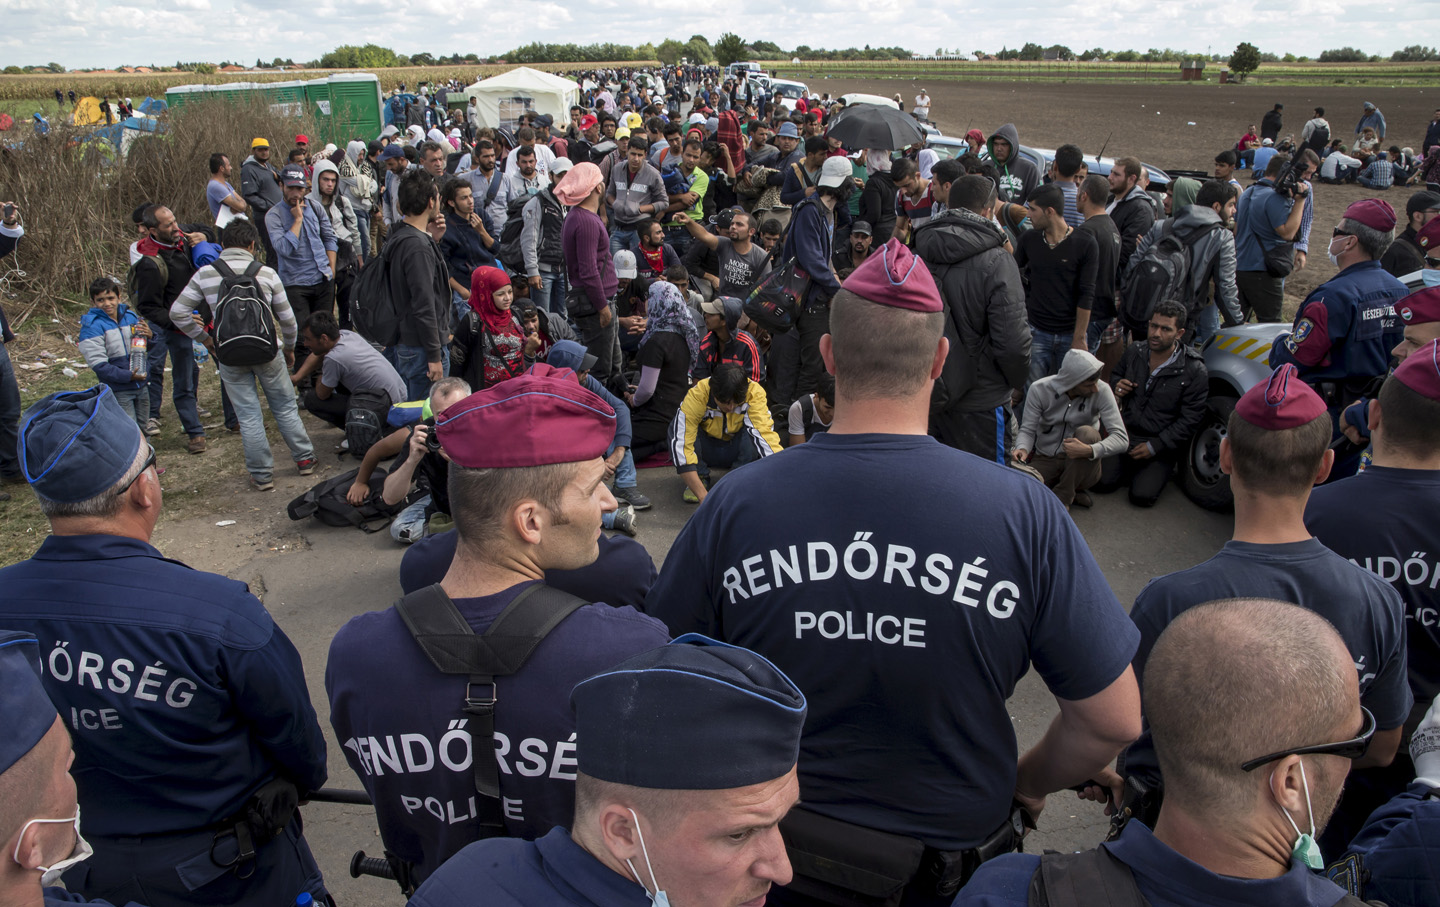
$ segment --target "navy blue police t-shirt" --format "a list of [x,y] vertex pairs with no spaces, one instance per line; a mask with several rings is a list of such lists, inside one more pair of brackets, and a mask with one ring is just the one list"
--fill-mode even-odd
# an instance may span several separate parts
[[[471,759],[471,741],[463,706],[467,684],[464,675],[440,675],[415,641],[394,607],[353,617],[333,638],[326,669],[326,687],[331,706],[331,721],[346,759],[372,798],[386,849],[417,866],[420,880],[477,836],[479,812]],[[569,693],[577,683],[634,655],[665,644],[670,639],[660,622],[630,609],[595,603],[575,611],[544,638],[519,673],[496,679],[495,748],[507,835],[532,839],[572,820],[577,748]],[[475,632],[480,634],[529,583],[521,583],[493,596],[457,599],[454,603]]]
[[[603,601],[616,607],[629,606],[641,609],[647,593],[658,574],[648,551],[638,542],[624,535],[602,535],[598,541],[599,555],[594,563],[574,570],[552,570],[545,573],[546,584],[588,601]],[[453,560],[458,540],[457,530],[451,529],[418,540],[408,547],[401,561],[400,580],[403,593],[407,593],[442,581]]]
[[[1406,679],[1406,660],[1402,605],[1393,589],[1312,539],[1292,543],[1264,544],[1230,541],[1214,557],[1192,568],[1153,579],[1138,595],[1130,614],[1142,637],[1134,662],[1137,678],[1143,680],[1144,665],[1158,637],[1177,615],[1199,604],[1234,598],[1263,598],[1298,604],[1322,616],[1334,626],[1352,654],[1359,679],[1361,703],[1374,714],[1379,730],[1400,727],[1411,709],[1412,699]],[[1141,737],[1124,753],[1124,770],[1154,784],[1161,777],[1147,723]]]
[[1078,701],[1101,692],[1126,671],[1139,639],[1074,525],[1053,494],[1035,479],[916,435],[837,435],[832,431],[723,478],[679,535],[646,602],[646,611],[666,621],[674,634],[696,630],[766,656],[791,677],[810,701],[799,763],[802,803],[815,812],[870,828],[913,836],[946,851],[973,846],[994,832],[1007,817],[1016,778],[1016,741],[1005,703],[1032,662],[1055,696]]
[[1306,528],[1331,550],[1391,584],[1404,603],[1408,654],[1408,675],[1415,702],[1406,726],[1413,729],[1440,691],[1440,521],[1440,471],[1403,469],[1372,465],[1358,475],[1313,490],[1305,515]]

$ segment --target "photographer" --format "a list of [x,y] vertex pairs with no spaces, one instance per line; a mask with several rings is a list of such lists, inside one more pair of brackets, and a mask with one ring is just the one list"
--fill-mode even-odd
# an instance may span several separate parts
[[1294,241],[1299,233],[1305,209],[1302,198],[1310,192],[1308,183],[1298,182],[1288,196],[1277,190],[1277,180],[1290,162],[1289,155],[1276,154],[1270,161],[1262,179],[1241,195],[1236,215],[1237,283],[1243,313],[1247,319],[1253,311],[1258,322],[1279,322],[1281,318],[1284,279],[1294,267]]
[[[17,440],[18,424],[21,414],[21,403],[17,380],[6,347],[14,338],[2,304],[0,306],[0,487],[24,484],[17,457]],[[24,234],[24,229],[20,222],[20,211],[14,202],[3,202],[3,218],[0,222],[0,262],[13,251]],[[0,501],[7,501],[11,495],[0,489]]]

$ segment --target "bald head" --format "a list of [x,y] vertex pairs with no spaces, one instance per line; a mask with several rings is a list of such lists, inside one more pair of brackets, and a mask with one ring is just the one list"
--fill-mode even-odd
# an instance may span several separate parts
[[[1163,631],[1145,664],[1142,697],[1165,784],[1166,801],[1197,815],[1236,820],[1255,810],[1267,781],[1267,771],[1242,772],[1241,763],[1272,752],[1345,739],[1355,734],[1361,722],[1357,676],[1350,653],[1332,625],[1319,615],[1293,604],[1261,599],[1232,599],[1195,606],[1179,616]],[[1316,803],[1316,820],[1320,823],[1321,803]]]

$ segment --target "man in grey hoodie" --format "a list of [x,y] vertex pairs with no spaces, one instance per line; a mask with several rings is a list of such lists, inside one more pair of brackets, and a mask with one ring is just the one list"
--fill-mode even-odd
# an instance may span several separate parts
[[987,156],[1000,173],[1000,200],[1023,206],[1029,194],[1040,184],[1041,175],[1035,164],[1021,155],[1017,130],[1014,124],[1008,123],[1003,125],[990,136],[986,146]]
[[266,263],[273,268],[276,262],[276,255],[264,225],[267,212],[272,208],[283,203],[283,193],[278,170],[270,160],[272,151],[267,139],[257,137],[252,141],[251,154],[241,165],[241,195],[251,207],[252,216],[259,231],[266,258]]
[[[1058,374],[1036,380],[1027,394],[1024,412],[1013,456],[1017,463],[1027,463],[1037,471],[1067,509],[1073,504],[1087,508],[1092,502],[1087,490],[1101,479],[1101,459],[1127,451],[1129,439],[1111,387],[1098,379],[1104,363],[1085,350],[1071,349],[1066,353]],[[1101,439],[1101,427],[1108,434]]]
[[337,244],[334,293],[341,325],[348,327],[350,297],[359,267],[358,253],[361,233],[357,214],[351,200],[341,189],[341,178],[339,168],[328,160],[321,159],[314,167],[312,178],[313,182],[309,197],[328,213]]

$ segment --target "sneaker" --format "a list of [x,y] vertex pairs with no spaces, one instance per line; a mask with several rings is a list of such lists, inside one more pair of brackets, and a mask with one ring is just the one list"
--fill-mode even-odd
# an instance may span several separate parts
[[310,457],[297,462],[297,467],[299,475],[306,476],[313,474],[317,462],[314,457]]
[[648,497],[638,491],[637,487],[616,487],[613,491],[614,496],[620,504],[630,504],[636,511],[643,511],[651,508],[652,503]]
[[697,494],[691,489],[687,487],[683,490],[682,499],[686,504],[698,504],[700,500]]
[[203,406],[197,406],[197,414],[202,418],[206,418],[210,416],[211,412]]
[[637,531],[637,517],[633,506],[626,504],[619,508],[615,513],[612,528],[629,536],[634,537]]
[[1073,501],[1073,505],[1084,508],[1090,508],[1093,504],[1093,499],[1087,491],[1076,491]]
[[202,435],[191,437],[186,448],[189,454],[202,454],[207,448],[206,436]]
[[350,449],[348,438],[343,440],[335,446],[334,450],[337,452],[346,452]]
[[144,435],[151,437],[161,434],[161,429],[159,420],[155,418],[150,418],[147,422],[144,431]]
[[273,479],[269,479],[262,481],[253,477],[251,479],[252,486],[256,492],[265,492],[272,491],[276,488]]

